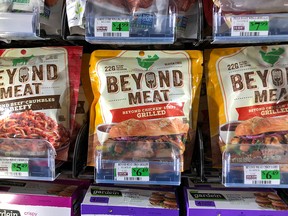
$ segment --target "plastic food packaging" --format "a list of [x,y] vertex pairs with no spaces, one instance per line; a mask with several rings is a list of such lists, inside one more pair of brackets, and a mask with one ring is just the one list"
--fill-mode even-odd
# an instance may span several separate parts
[[86,40],[91,43],[101,43],[116,44],[120,43],[125,44],[172,44],[175,40],[175,7],[171,7],[169,1],[163,0],[129,1],[120,0],[116,1],[89,0],[86,5],[85,15],[86,19]]
[[[95,165],[95,151],[98,155],[96,161],[100,158],[97,168],[102,160],[110,160],[110,170],[112,162],[119,163],[126,160],[135,161],[140,160],[161,162],[161,157],[180,161],[180,170],[189,169],[192,155],[194,138],[196,127],[199,98],[199,86],[201,82],[202,72],[201,64],[203,55],[197,51],[142,51],[100,50],[92,53],[90,63],[90,77],[94,96],[94,100],[91,107],[88,158],[88,165]],[[156,170],[161,171],[156,165]]]
[[[223,154],[223,169],[227,173],[233,169],[243,171],[238,175],[242,176],[238,183],[241,184],[249,184],[249,186],[266,185],[272,184],[276,187],[287,183],[286,177],[279,179],[275,182],[267,182],[262,177],[255,174],[252,180],[248,180],[252,167],[257,166],[256,173],[271,169],[275,169],[282,175],[286,175],[287,157],[285,154],[288,141],[286,136],[288,128],[287,121],[287,108],[288,104],[287,91],[287,65],[286,61],[287,49],[287,45],[281,45],[277,46],[256,46],[237,48],[215,49],[207,53],[208,62],[206,66],[207,72],[207,89],[209,112],[212,149],[212,157],[215,166],[221,165],[222,152],[226,151],[227,155]],[[246,174],[243,175],[244,170]]]
[[[75,116],[80,78],[82,47],[51,47],[29,48],[5,49],[0,50],[1,81],[0,96],[0,120],[1,124],[0,133],[0,138],[5,138],[13,142],[13,138],[22,139],[43,139],[49,142],[53,146],[56,151],[58,160],[67,160],[71,134],[75,125]],[[31,151],[37,154],[39,150],[34,148],[31,150],[27,144],[18,145],[19,156],[24,151]],[[14,152],[18,150],[6,148],[2,149],[8,155],[10,151]]]
[[288,15],[288,3],[286,0],[282,1],[268,1],[264,0],[250,1],[241,1],[235,0],[227,1],[225,0],[221,1],[214,1],[213,32],[214,43],[257,43],[283,41],[287,41],[287,22],[286,22]]
[[202,25],[201,19],[202,15],[201,11],[202,9],[202,5],[200,1],[196,0],[171,0],[170,2],[175,5],[177,11],[176,20],[176,32],[177,40],[199,40],[201,35],[201,27],[202,29],[201,23]]
[[67,0],[66,3],[66,9],[68,25],[70,33],[70,35],[85,35],[85,18],[84,13],[85,15],[86,0],[79,0],[75,1],[71,0]]

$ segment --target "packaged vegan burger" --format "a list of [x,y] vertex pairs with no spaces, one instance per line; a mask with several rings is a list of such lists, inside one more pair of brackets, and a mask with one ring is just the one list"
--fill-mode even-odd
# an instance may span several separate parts
[[[16,154],[17,156],[34,155],[39,155],[43,150],[42,145],[35,145],[40,140],[48,141],[57,154],[56,160],[67,160],[71,134],[74,128],[74,124],[80,78],[82,47],[73,46],[75,47],[48,47],[30,48],[0,49],[0,154],[5,156]],[[37,141],[32,141],[37,138]]]
[[142,51],[108,50],[98,50],[91,53],[90,66],[90,75],[91,83],[94,95],[94,100],[91,107],[90,120],[88,159],[88,165],[93,166],[95,163],[95,152],[99,150],[103,152],[102,156],[108,158],[116,160],[124,160],[128,158],[144,158],[149,160],[149,158],[156,158],[165,152],[169,145],[177,148],[182,156],[184,155],[185,169],[190,167],[192,153],[194,136],[196,127],[198,106],[201,80],[202,76],[202,54],[198,51]]
[[288,45],[276,45],[274,46],[254,46],[239,48],[216,49],[206,53],[208,58],[207,71],[207,89],[209,112],[212,149],[212,157],[216,166],[221,165],[221,153],[225,150],[227,146],[233,146],[232,162],[247,163],[271,163],[276,164],[288,162],[284,152],[287,150],[288,138],[288,91],[287,87],[288,73]]

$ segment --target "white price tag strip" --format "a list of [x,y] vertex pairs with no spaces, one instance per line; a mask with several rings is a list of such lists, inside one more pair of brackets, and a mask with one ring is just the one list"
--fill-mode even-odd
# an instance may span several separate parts
[[27,158],[2,158],[4,157],[0,158],[0,176],[9,177],[25,177],[29,176],[29,159]]
[[269,17],[267,16],[258,16],[254,17],[248,16],[232,16],[231,19],[232,19],[231,36],[245,37],[262,36],[268,36],[269,32]]
[[118,181],[149,181],[150,170],[149,169],[149,162],[135,162],[133,163],[115,163],[114,170],[114,179]]
[[95,37],[129,37],[130,33],[129,34],[130,28],[130,23],[129,18],[95,18],[94,31]]
[[280,169],[279,165],[251,165],[249,166],[244,166],[244,184],[251,184],[256,185],[254,184],[265,185],[279,185],[280,183]]

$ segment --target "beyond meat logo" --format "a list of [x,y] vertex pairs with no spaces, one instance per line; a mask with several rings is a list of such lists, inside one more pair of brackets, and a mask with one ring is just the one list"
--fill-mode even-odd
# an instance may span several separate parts
[[269,52],[267,47],[262,47],[262,48],[259,52],[264,62],[269,63],[272,67],[277,63],[281,56],[282,55],[285,53],[285,49],[280,47],[281,48],[277,48],[279,49],[272,48],[271,52],[270,50]]
[[145,70],[148,70],[155,62],[156,61],[160,58],[155,54],[156,55],[152,56],[148,55],[148,58],[140,58],[138,57],[136,58],[139,66],[145,68]]
[[17,210],[12,210],[4,209],[0,209],[0,216],[21,216],[20,212]]
[[34,55],[30,55],[32,56],[26,57],[16,58],[12,60],[12,65],[15,66],[20,65],[18,64],[23,65],[27,65],[28,61],[32,59],[33,57],[34,59]]
[[[169,68],[165,69],[161,69],[157,70],[157,67],[162,66],[167,66],[162,63],[158,64],[154,68],[150,68],[159,58],[156,54],[152,56],[148,54],[148,58],[142,58],[138,57],[136,58],[137,62],[140,67],[145,68],[145,70],[137,68],[134,70],[125,74],[123,73],[120,75],[114,74],[106,77],[107,91],[109,93],[127,93],[129,105],[145,104],[150,103],[161,102],[165,102],[169,101],[170,89],[181,88],[184,86],[184,77],[183,72],[175,68],[171,69]],[[147,71],[149,69],[152,71]]]
[[41,87],[43,82],[54,81],[58,79],[58,70],[57,65],[53,64],[49,64],[45,65],[42,64],[37,66],[25,66],[12,68],[0,69],[0,99],[11,98],[15,98],[23,96],[33,95],[37,95],[41,93]]

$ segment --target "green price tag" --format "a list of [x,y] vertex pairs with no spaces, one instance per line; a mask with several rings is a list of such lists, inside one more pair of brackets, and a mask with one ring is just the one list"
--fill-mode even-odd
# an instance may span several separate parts
[[280,180],[280,171],[278,170],[262,170],[261,173],[261,179],[263,180],[272,179],[276,179]]
[[149,168],[142,167],[140,168],[132,168],[132,174],[133,178],[135,176],[149,176]]
[[250,21],[249,24],[249,31],[268,31],[269,29],[269,21]]
[[28,172],[29,170],[28,163],[12,163],[12,172]]
[[118,31],[122,32],[129,31],[129,22],[112,22],[112,31]]

